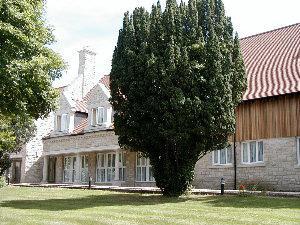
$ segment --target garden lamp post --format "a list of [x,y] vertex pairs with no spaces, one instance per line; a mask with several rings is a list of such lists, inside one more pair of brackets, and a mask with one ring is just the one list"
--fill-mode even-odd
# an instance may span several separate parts
[[225,183],[225,179],[223,178],[221,178],[221,195],[224,195]]

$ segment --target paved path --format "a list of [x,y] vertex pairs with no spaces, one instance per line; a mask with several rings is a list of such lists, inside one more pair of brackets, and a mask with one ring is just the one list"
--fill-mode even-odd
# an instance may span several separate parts
[[[91,188],[93,190],[107,190],[120,192],[135,193],[140,193],[159,194],[161,193],[160,189],[155,187],[128,187],[110,186],[106,186],[92,185]],[[35,187],[54,188],[58,188],[79,189],[88,189],[88,185],[65,184],[37,184],[25,183],[21,183],[19,184],[12,184],[13,186],[26,187]],[[276,192],[268,191],[264,192],[260,191],[244,191],[243,194],[256,195],[276,196],[283,197],[296,197],[300,198],[300,192]],[[221,191],[219,190],[203,189],[193,189],[189,192],[192,194],[201,195],[220,195]],[[225,194],[228,195],[237,195],[242,193],[238,190],[225,190]]]

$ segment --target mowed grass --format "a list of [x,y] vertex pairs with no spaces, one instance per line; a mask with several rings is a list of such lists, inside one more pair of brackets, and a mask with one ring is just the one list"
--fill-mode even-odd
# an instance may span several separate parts
[[82,224],[86,225],[91,224],[128,224],[132,225],[137,224],[220,224],[271,224],[269,225],[281,224],[285,225],[292,224],[300,225],[300,198],[275,198],[258,196],[197,196],[191,195],[178,198],[166,198],[160,195],[138,194],[130,194],[104,191],[86,190],[77,190],[53,188],[35,188],[13,187],[0,188],[0,224]]

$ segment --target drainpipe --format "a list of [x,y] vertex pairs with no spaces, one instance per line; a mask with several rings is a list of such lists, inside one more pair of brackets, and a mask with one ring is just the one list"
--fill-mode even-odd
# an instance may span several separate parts
[[233,145],[234,159],[234,189],[237,190],[237,170],[236,155],[236,133],[234,133]]

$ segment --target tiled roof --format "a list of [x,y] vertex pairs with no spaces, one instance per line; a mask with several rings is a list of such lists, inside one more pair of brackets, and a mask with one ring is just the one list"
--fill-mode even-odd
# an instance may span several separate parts
[[107,89],[110,90],[110,75],[103,75],[105,76],[100,79],[100,83],[104,84]]
[[246,68],[248,87],[243,96],[243,100],[248,100],[291,93],[300,92],[300,23],[296,24],[259,34],[244,38],[240,40],[241,48]]
[[72,134],[76,134],[83,133],[85,128],[88,126],[88,118],[84,118],[74,129],[72,133]]
[[85,102],[83,101],[79,101],[77,100],[76,102],[75,109],[77,112],[81,112],[88,113],[87,106]]
[[104,85],[109,91],[110,89],[110,76],[108,75],[104,75],[94,87],[84,96],[82,101],[85,102],[89,101],[91,97],[91,93],[92,93],[99,83],[105,84]]

